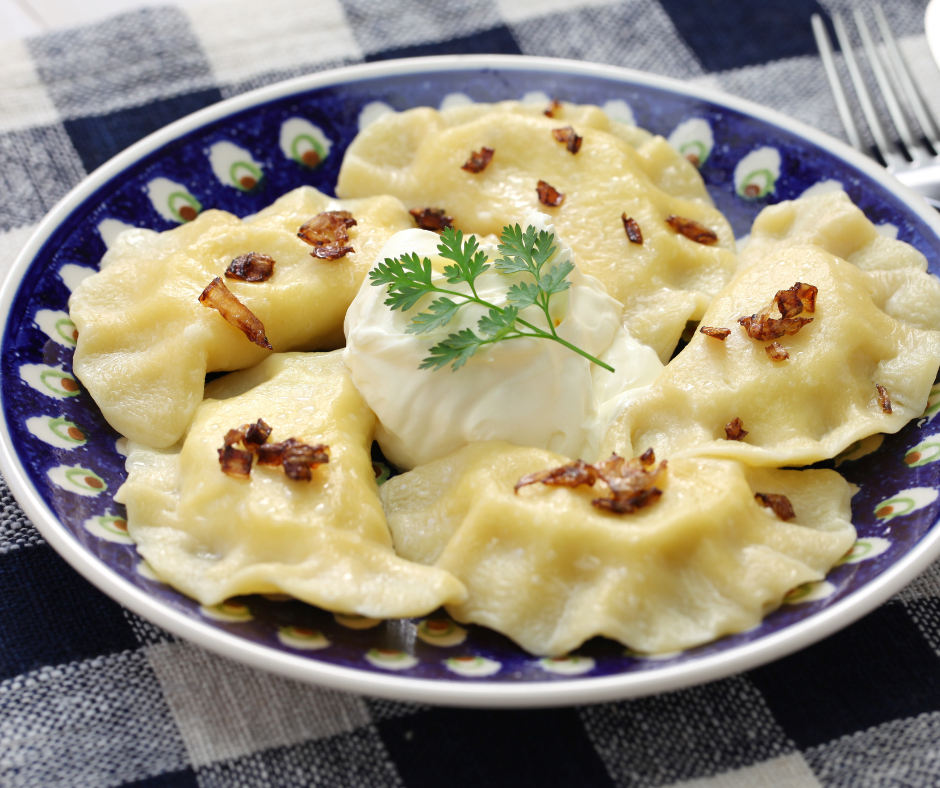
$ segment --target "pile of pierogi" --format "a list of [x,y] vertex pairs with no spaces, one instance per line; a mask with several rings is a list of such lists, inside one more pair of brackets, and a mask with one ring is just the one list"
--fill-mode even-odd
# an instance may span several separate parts
[[[345,153],[334,198],[303,186],[246,219],[212,209],[170,231],[126,230],[72,296],[69,310],[79,332],[73,370],[113,427],[128,439],[127,480],[118,492],[136,548],[160,579],[209,607],[237,595],[282,593],[338,614],[384,618],[423,617],[443,606],[455,620],[489,626],[537,655],[564,655],[594,636],[612,637],[638,653],[671,653],[754,627],[795,587],[821,579],[854,544],[850,485],[833,470],[799,468],[832,458],[867,435],[896,432],[923,412],[940,363],[940,287],[919,251],[880,232],[841,191],[767,206],[740,250],[694,165],[660,137],[611,119],[598,107],[554,103],[547,109],[509,102],[388,113],[362,130]],[[491,344],[457,369],[418,369],[433,344],[479,320],[482,308],[468,305],[449,325],[421,334],[406,329],[430,299],[394,312],[367,274],[377,263],[417,252],[445,282],[439,230],[450,225],[477,239],[492,265],[477,286],[505,305],[506,278],[494,267],[504,226],[553,233],[556,260],[576,264],[551,313],[558,334],[615,369],[612,373],[557,343],[529,337]],[[374,441],[399,472],[379,486],[372,452]]]

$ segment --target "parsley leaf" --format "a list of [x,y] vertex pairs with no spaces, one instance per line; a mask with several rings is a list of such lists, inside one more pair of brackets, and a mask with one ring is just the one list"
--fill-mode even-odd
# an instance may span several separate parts
[[447,339],[432,347],[429,351],[431,355],[424,359],[418,369],[440,369],[451,363],[453,371],[458,370],[477,350],[482,344],[486,344],[486,340],[477,336],[471,329],[463,329],[462,331],[449,335]]
[[[462,231],[449,228],[442,233],[438,249],[439,255],[454,264],[443,267],[444,281],[451,285],[467,284],[470,292],[447,289],[439,278],[436,283],[430,259],[413,253],[379,263],[369,274],[372,286],[386,286],[388,297],[384,303],[394,310],[410,311],[425,296],[432,294],[440,295],[423,311],[413,316],[406,333],[422,334],[447,326],[467,303],[475,303],[488,309],[478,321],[477,331],[467,328],[452,333],[432,347],[418,369],[438,370],[450,365],[455,372],[482,347],[513,338],[529,337],[554,340],[613,373],[613,368],[558,336],[549,308],[550,297],[571,287],[568,277],[575,265],[569,261],[553,264],[543,274],[543,267],[556,255],[555,234],[529,226],[524,232],[518,224],[504,228],[498,248],[503,257],[495,261],[495,270],[504,275],[529,274],[534,281],[515,282],[508,288],[506,296],[509,305],[501,307],[479,297],[475,285],[477,278],[491,268],[475,237],[464,238]],[[529,307],[539,307],[547,322],[547,330],[522,318],[519,313]]]
[[412,333],[417,334],[424,333],[445,325],[454,317],[462,304],[457,303],[446,297],[434,301],[430,304],[428,311],[420,313],[412,318],[412,322],[406,329],[406,333]]
[[519,309],[535,304],[541,291],[540,287],[536,284],[524,282],[512,284],[507,293],[507,300]]

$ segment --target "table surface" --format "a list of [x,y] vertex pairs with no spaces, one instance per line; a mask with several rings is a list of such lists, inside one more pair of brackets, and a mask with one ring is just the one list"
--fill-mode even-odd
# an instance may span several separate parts
[[[934,786],[940,784],[940,566],[936,565],[890,602],[831,638],[771,665],[699,687],[637,700],[577,708],[530,711],[468,711],[380,701],[299,684],[238,665],[168,635],[103,596],[62,561],[31,526],[0,479],[0,787],[298,786],[682,786],[688,788],[863,786]],[[438,0],[432,7],[417,0],[192,0],[148,10],[136,0],[0,0],[0,276],[48,209],[96,164],[147,131],[210,103],[277,80],[338,65],[417,54],[492,52],[568,57],[642,69],[721,89],[767,105],[845,139],[808,27],[809,15],[868,6],[851,0],[763,0],[759,3],[694,0]],[[922,33],[926,0],[893,0],[885,10],[932,108],[940,116],[940,77]],[[106,133],[111,118],[134,118],[116,135]]]
[[[103,20],[109,16],[136,10],[155,3],[149,3],[144,0],[0,0],[0,42],[26,38],[55,30],[59,30]],[[158,3],[164,5],[171,3]]]

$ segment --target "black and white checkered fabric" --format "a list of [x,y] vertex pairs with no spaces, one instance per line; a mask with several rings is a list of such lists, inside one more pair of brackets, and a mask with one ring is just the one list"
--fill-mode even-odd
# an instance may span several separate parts
[[[578,708],[530,711],[467,711],[378,701],[302,685],[227,661],[168,635],[123,609],[84,581],[41,539],[0,480],[0,787],[9,788],[340,786],[369,788],[439,786],[674,786],[705,788],[940,785],[940,564],[883,607],[833,637],[774,664],[704,686],[637,700]],[[218,100],[295,75],[363,61],[442,53],[519,53],[580,59],[637,68],[721,89],[773,107],[838,137],[843,135],[808,25],[811,13],[851,10],[853,0],[435,0],[204,0],[188,6],[162,6],[127,14],[90,26],[5,44],[0,52],[0,272],[5,272],[43,214],[90,170],[151,131]],[[889,0],[885,11],[936,112],[940,113],[940,77],[922,34],[925,0]]]

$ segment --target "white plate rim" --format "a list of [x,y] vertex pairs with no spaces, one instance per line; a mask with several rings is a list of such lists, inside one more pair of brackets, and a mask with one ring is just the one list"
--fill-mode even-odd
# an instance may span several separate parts
[[[719,679],[786,656],[844,628],[894,595],[940,557],[940,529],[937,524],[901,559],[861,589],[807,619],[756,641],[687,663],[610,676],[520,683],[429,680],[374,673],[330,664],[272,650],[217,629],[164,605],[126,580],[88,552],[62,524],[33,487],[15,451],[5,418],[0,419],[0,471],[27,516],[54,550],[79,573],[113,599],[149,621],[212,652],[283,676],[336,689],[404,701],[471,707],[530,708],[604,702],[674,690]],[[59,201],[43,219],[15,261],[0,290],[0,311],[5,335],[11,305],[30,263],[56,228],[88,197],[119,173],[158,148],[198,128],[261,103],[323,87],[384,77],[469,69],[561,72],[635,84],[707,101],[772,124],[809,141],[857,169],[903,200],[908,208],[940,236],[940,215],[873,161],[842,142],[779,112],[707,87],[691,86],[673,79],[612,66],[560,59],[505,55],[451,55],[354,65],[298,77],[227,99],[185,117],[145,137],[96,169]]]

